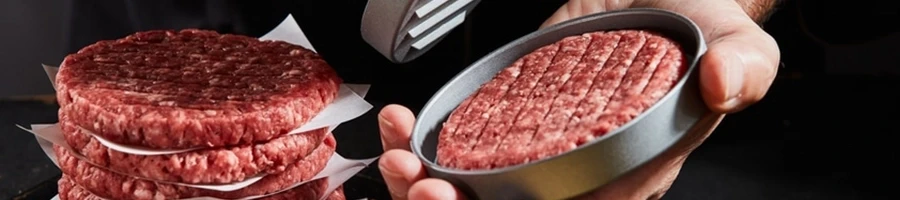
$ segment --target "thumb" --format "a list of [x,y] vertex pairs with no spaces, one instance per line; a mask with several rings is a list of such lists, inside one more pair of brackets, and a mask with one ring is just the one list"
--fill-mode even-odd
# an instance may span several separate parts
[[410,150],[409,143],[410,136],[415,120],[415,116],[410,110],[403,106],[391,104],[384,107],[378,114],[378,121],[383,149],[386,151],[392,149]]
[[644,6],[670,9],[691,18],[700,28],[703,32],[708,46],[708,50],[701,60],[699,68],[701,87],[703,98],[710,109],[718,113],[730,113],[739,111],[763,98],[775,77],[780,56],[778,46],[774,39],[759,27],[735,1],[705,0],[696,0],[692,1],[635,1],[638,6]]
[[700,63],[700,80],[703,97],[706,103],[713,111],[721,113],[729,113],[739,111],[760,100],[764,97],[775,78],[780,57],[778,48],[773,38],[753,23],[742,25],[738,24],[731,27],[724,26],[712,34],[708,44],[708,52],[702,59]]
[[554,12],[539,28],[545,28],[563,21],[598,12],[626,8],[629,2],[625,1],[609,1],[587,0],[570,0]]

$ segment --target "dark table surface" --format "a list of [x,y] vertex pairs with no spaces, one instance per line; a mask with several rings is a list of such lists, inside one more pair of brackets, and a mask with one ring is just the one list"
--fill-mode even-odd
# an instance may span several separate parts
[[[867,69],[876,73],[850,73],[830,65],[829,62],[852,62],[853,58],[833,53],[877,40],[888,34],[898,35],[896,29],[864,35],[868,32],[834,36],[841,27],[825,28],[812,26],[813,22],[806,22],[807,27],[800,26],[796,5],[792,3],[769,22],[765,27],[779,42],[785,67],[780,69],[778,78],[763,101],[741,112],[727,117],[712,136],[690,156],[665,199],[889,199],[898,179],[896,136],[900,131],[897,125],[900,97],[896,94],[900,85],[896,71],[881,69],[900,69],[900,63],[878,60],[870,61],[848,68]],[[36,102],[0,101],[0,133],[4,134],[0,144],[0,199],[48,199],[56,194],[56,182],[61,173],[43,154],[32,136],[16,128],[13,124],[55,123],[57,106]],[[338,128],[334,133],[339,141],[338,152],[349,158],[365,158],[381,154],[375,121],[376,110],[388,103],[398,103],[420,108],[429,95],[409,95],[412,87],[425,87],[424,94],[432,92],[453,73],[424,84],[408,84],[412,81],[426,81],[416,77],[397,78],[424,71],[409,70],[398,75],[372,80],[373,86],[367,98],[376,107],[371,112]],[[344,184],[348,198],[389,199],[385,186],[374,164]],[[458,63],[447,63],[433,53],[416,62],[401,67],[421,67],[439,71],[449,65],[445,70],[459,70]],[[510,39],[473,39],[458,31],[450,36],[489,47],[466,54],[481,55]],[[885,51],[899,53],[893,46],[900,46],[894,41],[886,45],[865,47],[867,51]],[[444,45],[433,50],[444,54],[461,51],[452,45]],[[336,65],[348,65],[340,61],[328,60]],[[483,19],[482,27],[491,25],[489,20]],[[469,56],[462,61],[469,64],[473,59]],[[311,33],[310,38],[314,40],[317,34]]]

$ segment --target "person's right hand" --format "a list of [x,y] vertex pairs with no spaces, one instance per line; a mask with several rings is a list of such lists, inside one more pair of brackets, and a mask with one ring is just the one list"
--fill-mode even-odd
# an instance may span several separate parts
[[753,20],[761,20],[763,13],[767,12],[774,0],[611,0],[569,0],[541,26],[544,27],[577,17],[610,10],[645,7],[665,9],[688,17],[699,26],[707,42],[708,50],[701,60],[699,70],[702,94],[708,107],[718,113],[731,113],[739,111],[755,103],[764,97],[775,78],[780,57],[779,50],[775,40]]

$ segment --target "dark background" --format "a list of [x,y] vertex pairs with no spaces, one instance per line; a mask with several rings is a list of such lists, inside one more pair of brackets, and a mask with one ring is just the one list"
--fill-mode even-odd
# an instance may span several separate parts
[[[806,0],[789,2],[763,27],[779,41],[784,64],[775,83],[764,100],[742,112],[729,116],[709,139],[687,161],[679,177],[664,199],[889,199],[898,179],[897,145],[900,78],[900,18],[896,1],[858,1]],[[359,22],[366,0],[280,2],[256,1],[233,7],[221,7],[225,1],[197,1],[183,10],[170,10],[165,13],[132,10],[136,8],[166,10],[167,0],[141,4],[135,1],[92,1],[0,0],[0,70],[0,97],[53,93],[38,63],[58,64],[62,56],[96,40],[117,38],[134,31],[158,28],[206,27],[222,31],[259,36],[276,25],[288,12],[292,12],[318,51],[350,82],[374,84],[367,98],[376,108],[370,113],[338,128],[339,153],[348,157],[361,158],[380,154],[375,118],[378,108],[389,103],[404,104],[416,110],[446,81],[467,65],[496,48],[536,29],[563,1],[482,1],[463,26],[456,29],[438,46],[414,62],[400,65],[390,63],[361,40],[359,33]],[[16,129],[12,124],[51,123],[56,121],[56,106],[30,101],[0,101],[0,148],[0,199],[48,199],[54,195],[59,172],[42,153],[31,135]],[[361,198],[388,199],[386,190],[373,165],[346,184],[349,199]],[[136,23],[131,18],[156,18]],[[245,13],[237,12],[235,7],[242,7]],[[191,17],[210,20],[184,20]]]

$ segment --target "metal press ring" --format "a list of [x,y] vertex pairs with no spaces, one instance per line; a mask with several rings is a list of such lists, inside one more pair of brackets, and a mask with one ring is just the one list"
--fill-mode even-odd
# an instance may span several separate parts
[[[594,190],[649,161],[675,144],[702,118],[710,112],[700,96],[697,69],[699,59],[706,51],[705,41],[698,27],[686,17],[668,11],[653,9],[629,9],[590,15],[570,20],[526,35],[494,51],[471,65],[446,84],[432,97],[419,114],[411,138],[411,149],[425,165],[429,176],[449,181],[473,199],[567,199]],[[657,31],[678,42],[681,46],[689,64],[688,71],[669,93],[644,112],[619,128],[575,149],[553,157],[525,164],[497,169],[464,171],[439,166],[434,162],[438,135],[442,124],[453,110],[466,98],[501,70],[519,58],[542,46],[555,42],[565,37],[596,31],[619,29],[647,29]]]

